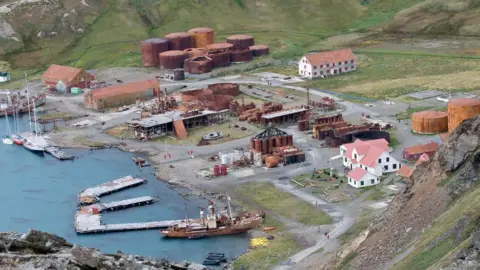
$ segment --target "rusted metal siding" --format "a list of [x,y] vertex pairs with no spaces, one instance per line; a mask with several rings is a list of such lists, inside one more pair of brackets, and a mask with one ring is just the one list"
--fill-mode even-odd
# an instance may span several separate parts
[[230,65],[231,64],[230,57],[230,53],[228,52],[210,52],[206,55],[213,60],[213,67],[215,68],[222,67],[226,67]]
[[266,45],[253,45],[255,46],[250,46],[249,49],[251,50],[254,57],[260,57],[258,56],[268,55],[269,53],[269,47]]
[[191,74],[202,74],[207,73],[212,71],[213,67],[213,61],[212,59],[205,56],[200,56],[198,57],[190,58],[185,60],[184,65],[185,71]]
[[203,56],[207,54],[208,53],[208,49],[206,48],[188,48],[183,51],[187,54],[188,59],[189,58],[201,56]]
[[208,95],[212,95],[212,93],[210,90],[204,89],[194,89],[192,90],[181,92],[181,101],[183,102],[187,102],[191,101],[198,100],[203,97]]
[[156,90],[153,88],[149,88],[151,89],[146,89],[140,90],[134,93],[128,93],[120,94],[115,96],[103,98],[93,99],[92,106],[93,109],[101,110],[102,109],[116,107],[133,104],[138,100],[143,101],[152,99]]
[[214,95],[226,95],[235,96],[239,94],[240,93],[239,89],[239,85],[234,83],[218,83],[216,84],[212,84],[207,87],[207,89],[211,90]]
[[226,95],[216,95],[212,96],[212,95],[208,97],[208,101],[205,103],[206,107],[210,110],[217,111],[228,109],[230,104],[231,100],[233,100],[232,96]]
[[433,134],[447,132],[448,130],[448,113],[444,112],[430,111],[425,111],[421,112],[417,112],[412,115],[412,131],[416,133],[425,134]]
[[246,48],[247,49],[236,49],[230,50],[230,58],[231,62],[247,62],[252,60],[253,58],[252,50],[251,52],[250,49]]
[[170,44],[169,45],[169,49],[172,50],[184,50],[189,48],[192,47],[192,37],[189,33],[183,32],[178,32],[176,33],[172,33],[165,35],[165,39],[169,40]]
[[168,51],[169,47],[169,41],[164,39],[156,38],[152,39],[148,39],[141,42],[142,62],[143,65],[147,67],[153,67],[158,66],[159,62],[158,55],[163,52]]
[[242,49],[247,48],[254,45],[254,40],[253,36],[247,35],[232,35],[227,38],[227,43],[233,44],[232,45],[236,48],[240,48]]
[[206,48],[210,51],[226,51],[234,47],[233,46],[233,45],[229,43],[212,43],[214,44],[207,45]]
[[174,51],[167,51],[159,54],[159,65],[165,69],[172,69],[183,68],[184,66],[184,62],[186,58],[186,53],[182,51],[176,50],[172,50]]
[[457,99],[449,101],[448,106],[448,131],[451,132],[457,127],[465,120],[480,114],[480,99],[476,99],[460,98],[462,99]]
[[193,48],[194,47],[198,48],[205,47],[210,44],[214,43],[214,30],[210,28],[205,27],[201,27],[199,28],[194,28],[188,31],[188,33],[192,35],[193,44]]

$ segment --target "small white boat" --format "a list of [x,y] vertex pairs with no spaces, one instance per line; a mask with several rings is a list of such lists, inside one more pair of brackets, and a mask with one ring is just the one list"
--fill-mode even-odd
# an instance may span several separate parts
[[11,145],[13,144],[13,142],[8,136],[4,136],[2,139],[2,141],[4,144]]
[[44,148],[43,148],[32,143],[28,141],[25,141],[23,145],[25,149],[26,149],[34,153],[42,155],[44,154]]

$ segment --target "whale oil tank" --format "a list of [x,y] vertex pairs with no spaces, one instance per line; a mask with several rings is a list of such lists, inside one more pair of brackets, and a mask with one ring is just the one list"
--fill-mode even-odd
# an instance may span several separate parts
[[159,65],[165,69],[172,69],[183,68],[184,66],[184,61],[186,58],[186,53],[182,51],[178,50],[174,50],[170,51],[167,51],[159,54]]
[[229,50],[230,54],[230,58],[231,62],[247,62],[252,60],[253,59],[253,55],[251,50],[249,48],[246,48],[242,49],[233,49]]
[[141,44],[142,64],[147,67],[151,67],[158,66],[159,62],[159,53],[163,52],[168,51],[169,45],[169,41],[165,39],[157,38],[151,38],[153,39],[148,39],[141,42]]
[[170,50],[184,50],[191,47],[192,45],[192,37],[189,33],[183,32],[174,32],[176,33],[172,33],[165,35],[165,39],[169,40],[170,42]]
[[253,36],[240,34],[242,35],[233,35],[228,37],[226,42],[231,44],[236,48],[247,48],[254,45],[254,40]]
[[193,36],[192,37],[193,45],[192,47],[201,48],[201,47],[205,47],[210,44],[214,43],[214,30],[210,28],[206,27],[200,27],[198,28],[194,28],[189,30],[188,33]]
[[434,134],[446,132],[448,131],[448,112],[432,111],[422,111],[412,114],[412,131],[416,133],[423,134]]
[[232,44],[228,43],[213,43],[206,46],[209,51],[225,51],[232,48],[233,46]]
[[201,56],[203,56],[207,54],[208,53],[208,49],[206,48],[188,48],[183,51],[187,54],[188,59],[189,58]]
[[214,68],[225,67],[229,66],[231,63],[230,56],[230,52],[226,51],[211,51],[209,52],[208,52],[207,56],[212,59]]
[[250,51],[251,50],[254,57],[258,57],[264,55],[268,55],[269,53],[269,47],[267,45],[263,45],[259,44],[260,45],[254,45],[249,47]]
[[184,65],[185,71],[191,74],[202,74],[207,73],[212,71],[213,67],[213,60],[210,58],[206,56],[199,56],[197,57],[189,58],[185,60]]
[[455,99],[448,102],[448,131],[451,132],[457,127],[465,120],[480,114],[480,99],[468,98],[458,98],[460,99]]

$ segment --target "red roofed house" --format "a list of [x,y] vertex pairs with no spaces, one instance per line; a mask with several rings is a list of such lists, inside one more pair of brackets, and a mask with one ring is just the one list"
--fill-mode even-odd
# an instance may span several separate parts
[[393,172],[398,171],[401,167],[401,163],[391,156],[389,152],[388,142],[384,139],[364,141],[358,139],[351,143],[342,145],[340,149],[344,166],[351,170],[348,174],[348,183],[352,186],[358,188],[379,184],[380,178],[385,172]]
[[419,159],[419,157],[423,155],[424,154],[426,154],[430,157],[434,155],[434,154],[438,148],[438,144],[436,142],[427,143],[427,144],[411,146],[407,148],[404,149],[403,154],[403,158],[404,160],[413,161]]
[[155,79],[151,79],[153,80],[138,81],[111,86],[92,90],[84,95],[84,103],[85,107],[97,110],[103,110],[101,109],[116,107],[133,104],[137,102],[151,99],[160,94],[160,83]]
[[305,55],[300,59],[299,64],[299,75],[310,79],[319,77],[324,79],[326,76],[339,74],[356,70],[356,58],[350,48],[337,50],[309,53]]
[[42,76],[42,81],[44,85],[51,88],[55,88],[58,82],[62,81],[65,86],[66,86],[67,92],[70,92],[70,88],[75,87],[82,88],[89,88],[91,81],[95,80],[95,77],[90,73],[79,68],[77,68],[52,64]]

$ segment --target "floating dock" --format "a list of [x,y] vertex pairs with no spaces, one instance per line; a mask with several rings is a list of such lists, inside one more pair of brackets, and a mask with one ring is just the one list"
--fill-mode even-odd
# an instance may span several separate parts
[[108,182],[102,184],[91,188],[88,188],[80,192],[78,196],[81,202],[83,197],[98,197],[116,192],[122,190],[140,185],[146,183],[147,181],[146,179],[138,178],[130,176],[125,177]]
[[54,157],[60,160],[73,160],[74,158],[75,157],[64,152],[58,148],[53,146],[48,146],[50,147],[45,147],[45,151]]
[[98,212],[110,211],[114,211],[131,207],[144,205],[153,203],[157,201],[157,199],[153,197],[149,196],[144,196],[140,197],[129,199],[107,203],[100,203],[91,205],[85,207],[92,209],[94,208],[98,210]]

